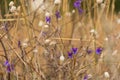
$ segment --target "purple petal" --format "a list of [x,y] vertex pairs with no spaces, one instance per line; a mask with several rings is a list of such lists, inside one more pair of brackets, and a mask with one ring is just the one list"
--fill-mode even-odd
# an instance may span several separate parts
[[9,61],[7,59],[6,62],[5,61],[4,65],[7,66],[9,65]]
[[56,11],[56,15],[55,13],[57,19],[61,17],[60,14],[60,12],[58,11]]
[[78,49],[79,48],[72,48],[73,53],[76,54]]
[[72,58],[73,53],[72,52],[68,52],[68,57],[71,58]]
[[9,64],[7,67],[7,72],[11,72],[11,66]]
[[51,17],[46,17],[46,23],[50,23],[51,21]]
[[74,2],[74,6],[75,8],[79,8],[81,6],[81,2],[82,1],[78,0]]
[[88,80],[88,75],[85,75],[83,80]]
[[89,54],[93,53],[92,52],[92,50],[88,49],[87,52]]
[[102,54],[100,53],[104,50],[100,47],[99,46],[96,50],[96,54]]
[[84,12],[83,11],[81,8],[78,8],[78,11],[80,14]]

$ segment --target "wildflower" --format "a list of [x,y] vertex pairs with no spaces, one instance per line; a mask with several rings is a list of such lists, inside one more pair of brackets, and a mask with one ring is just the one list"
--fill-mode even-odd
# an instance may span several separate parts
[[14,2],[12,0],[9,4],[10,7],[14,5]]
[[76,0],[74,3],[74,7],[76,8],[80,8],[81,6],[81,0]]
[[72,48],[72,51],[75,55],[77,52],[78,48]]
[[110,76],[108,72],[104,72],[104,76],[107,78],[111,77]]
[[40,21],[39,22],[38,26],[43,26],[43,21],[42,20]]
[[73,8],[72,13],[75,13],[75,10]]
[[64,61],[65,60],[65,56],[64,58],[63,53],[60,57],[60,61]]
[[87,49],[86,53],[87,52],[89,54],[93,53],[92,52],[92,50],[91,49]]
[[84,80],[88,80],[88,75],[85,75],[83,79]]
[[73,53],[72,52],[68,52],[68,57],[71,58],[72,58]]
[[47,11],[45,14],[46,17],[49,17],[50,15],[49,11],[48,13]]
[[6,66],[10,65],[9,64],[8,60],[5,60],[7,61],[3,64]]
[[33,52],[34,53],[38,53],[38,49],[34,49]]
[[74,3],[74,7],[77,8],[78,12],[81,13],[84,11],[81,9],[81,4],[82,0],[76,0]]
[[48,28],[49,26],[48,25],[44,25],[44,28]]
[[100,47],[99,46],[96,50],[96,54],[102,54],[100,53],[104,50]]
[[61,2],[61,0],[54,0],[54,4],[60,4]]
[[51,17],[47,16],[46,18],[46,22],[48,25],[51,21]]
[[95,1],[99,4],[103,2],[103,0],[97,0]]
[[50,13],[48,12],[45,13],[45,17],[46,23],[48,23],[49,24],[51,20]]
[[60,12],[61,11],[56,11],[56,13],[55,14],[57,19],[61,17]]
[[6,62],[4,64],[7,68],[7,72],[10,73],[13,69],[14,71],[14,65],[9,63],[9,61],[7,59]]
[[78,8],[78,12],[81,13],[84,11],[80,8]]
[[12,13],[16,11],[16,6],[11,6],[10,11],[11,13],[12,11]]
[[49,43],[51,40],[50,39],[46,39],[45,42],[45,44]]

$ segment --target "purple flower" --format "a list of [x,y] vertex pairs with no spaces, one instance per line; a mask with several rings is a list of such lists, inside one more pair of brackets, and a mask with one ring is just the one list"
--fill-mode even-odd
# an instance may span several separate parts
[[14,65],[9,63],[8,59],[4,64],[7,68],[7,71],[8,73],[12,71],[13,69],[14,71]]
[[78,8],[78,12],[81,13],[84,11],[80,8]]
[[59,10],[58,12],[57,10],[55,14],[57,19],[61,17]]
[[10,65],[9,64],[8,60],[6,60],[4,64],[6,66]]
[[7,67],[7,71],[9,74],[12,70],[11,71],[11,66],[9,64]]
[[81,0],[76,0],[74,3],[74,7],[77,8],[79,8],[81,5]]
[[96,50],[96,54],[102,54],[100,53],[104,50],[100,47],[99,46]]
[[81,4],[82,0],[76,0],[74,3],[74,7],[77,8],[78,12],[81,13],[84,11],[81,9]]
[[21,45],[21,41],[18,41],[18,47],[22,46]]
[[79,48],[72,48],[73,53],[76,54],[78,49]]
[[88,75],[85,75],[83,80],[88,80]]
[[90,54],[92,53],[92,50],[91,49],[87,49],[87,53]]
[[51,17],[47,16],[46,19],[46,23],[50,23],[51,21]]
[[68,52],[68,57],[71,58],[72,58],[73,53],[72,52]]

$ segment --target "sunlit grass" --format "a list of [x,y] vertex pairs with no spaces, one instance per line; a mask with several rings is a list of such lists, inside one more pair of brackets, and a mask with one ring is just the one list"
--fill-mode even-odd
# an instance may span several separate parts
[[[55,79],[62,80],[114,80],[112,79],[118,80],[120,79],[119,74],[120,70],[119,59],[119,46],[120,30],[119,25],[120,27],[119,15],[115,13],[115,0],[109,1],[111,0],[104,0],[104,2],[99,2],[99,3],[95,0],[84,0],[79,4],[75,6],[74,2],[78,0],[73,1],[69,0],[61,0],[61,2],[55,2],[51,0],[47,0],[43,3],[39,0],[23,1],[25,0],[13,0],[15,3],[10,5],[10,0],[5,0],[4,2],[2,1],[5,5],[1,7],[0,28],[0,71],[0,79],[9,80],[57,80]],[[55,15],[56,11],[60,11],[59,13],[59,17]],[[13,70],[12,65],[14,68]]]

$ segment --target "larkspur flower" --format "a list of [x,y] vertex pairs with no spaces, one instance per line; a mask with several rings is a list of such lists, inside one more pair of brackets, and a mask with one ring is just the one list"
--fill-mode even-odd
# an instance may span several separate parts
[[74,3],[74,7],[77,8],[81,7],[81,2],[83,1],[79,0],[76,0]]
[[9,61],[7,59],[4,64],[6,66],[10,65],[9,64]]
[[88,75],[85,75],[83,80],[88,80]]
[[56,11],[56,13],[55,14],[57,19],[59,19],[61,17],[60,12],[61,11]]
[[84,11],[80,8],[78,8],[78,12],[81,13]]
[[99,47],[96,49],[96,54],[101,54],[101,53],[103,50],[103,48]]
[[75,55],[77,52],[78,48],[72,48],[72,51]]
[[46,16],[46,23],[48,23],[48,25],[51,21],[51,17],[50,16]]
[[7,72],[11,72],[11,66],[9,64],[7,67]]
[[13,69],[14,71],[14,65],[9,63],[9,61],[7,59],[4,64],[7,68],[7,71],[8,73],[12,71]]
[[91,55],[92,51],[91,49],[87,49],[86,51],[89,55],[90,53]]
[[68,57],[71,58],[72,58],[73,53],[72,52],[68,52]]
[[77,8],[78,12],[81,13],[84,11],[81,9],[81,4],[82,0],[76,0],[74,3],[74,7]]

